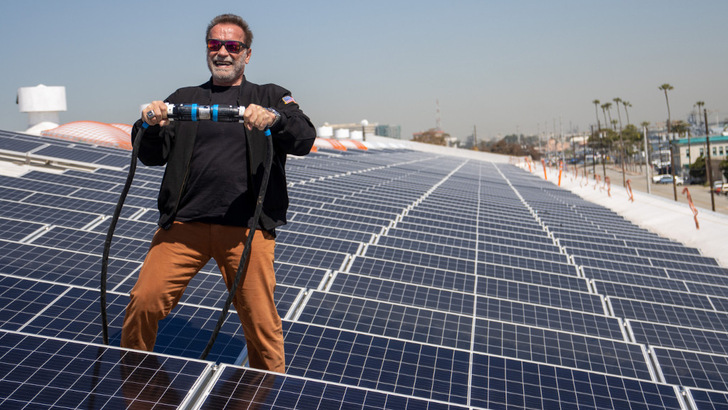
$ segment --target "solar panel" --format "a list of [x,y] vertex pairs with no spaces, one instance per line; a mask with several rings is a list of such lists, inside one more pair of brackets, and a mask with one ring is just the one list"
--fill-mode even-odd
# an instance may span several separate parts
[[634,338],[637,342],[649,345],[709,353],[728,355],[728,333],[687,327],[633,320],[628,320],[627,323]]
[[688,400],[696,409],[723,409],[728,408],[728,393],[702,390],[696,389],[686,389],[686,395],[688,396]]
[[679,385],[719,391],[728,391],[728,356],[655,347],[653,351],[659,363],[666,382]]
[[144,353],[71,342],[64,340],[0,331],[0,362],[5,370],[0,382],[0,407],[9,408],[132,408],[136,407],[153,408],[179,408],[190,401],[192,392],[199,379],[211,371],[211,363],[166,356],[153,355]]
[[[725,405],[728,393],[725,336],[728,332],[728,271],[696,250],[643,230],[618,215],[509,165],[401,149],[338,152],[331,149],[287,161],[290,200],[289,225],[277,229],[275,301],[284,325],[287,375],[248,370],[244,336],[235,312],[229,313],[208,362],[195,360],[205,346],[227,292],[213,260],[190,283],[180,304],[161,323],[154,354],[117,349],[125,306],[157,223],[156,196],[164,169],[140,166],[114,237],[109,268],[108,305],[111,347],[101,346],[98,295],[100,256],[110,216],[126,176],[128,152],[0,132],[0,149],[53,156],[60,160],[104,164],[91,171],[72,168],[59,174],[33,171],[19,177],[0,176],[0,352],[0,362],[10,375],[0,379],[0,407],[119,407],[135,404],[164,407],[218,408],[250,405],[287,408],[682,408]],[[127,374],[128,360],[137,362]]]
[[209,388],[209,393],[205,394],[199,408],[205,410],[215,410],[223,408],[275,408],[326,409],[330,408],[355,409],[420,409],[425,408],[434,410],[465,409],[467,408],[442,402],[436,402],[418,399],[402,395],[384,393],[380,391],[330,383],[325,383],[311,379],[260,372],[223,365],[213,379],[214,384]]

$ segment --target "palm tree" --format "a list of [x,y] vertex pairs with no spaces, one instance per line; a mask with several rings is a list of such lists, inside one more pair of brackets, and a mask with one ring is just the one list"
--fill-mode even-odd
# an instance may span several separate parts
[[622,101],[626,115],[627,125],[631,124],[630,123],[627,107],[632,107],[631,103],[627,101]]
[[698,108],[698,119],[700,128],[702,129],[702,121],[701,110],[705,103],[702,101],[697,101],[696,104]]
[[613,128],[616,132],[616,126],[614,126],[611,115],[611,109],[612,103],[611,103],[608,102],[603,105],[605,108],[609,119],[609,123],[612,124],[613,124]]
[[[668,93],[666,92],[675,88],[668,83],[663,83],[658,89],[664,91],[666,102],[668,114],[667,125],[666,127],[667,131],[667,137],[669,143],[671,138],[669,138],[670,132],[670,117],[671,119]],[[674,200],[677,201],[677,191],[675,177],[674,144],[670,142],[671,164],[671,172],[673,179]],[[672,141],[674,143],[674,137]]]
[[608,123],[607,120],[606,112],[607,104],[610,104],[608,103],[604,103],[606,104],[601,104],[600,107],[602,110],[605,124],[605,128],[606,127]]

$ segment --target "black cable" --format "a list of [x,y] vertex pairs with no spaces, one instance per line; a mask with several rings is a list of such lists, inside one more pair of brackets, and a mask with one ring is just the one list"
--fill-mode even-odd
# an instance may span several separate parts
[[265,164],[263,177],[256,203],[256,207],[246,242],[241,257],[234,281],[229,291],[228,296],[215,328],[206,347],[200,357],[201,361],[205,359],[209,353],[227,316],[230,306],[240,283],[244,278],[246,272],[245,268],[249,258],[253,237],[255,233],[257,221],[259,220],[267,188],[273,157],[273,144],[270,131],[266,129],[265,134],[268,144],[268,150]]
[[108,265],[108,261],[113,234],[119,218],[125,200],[133,180],[136,168],[140,142],[148,125],[144,123],[137,133],[132,146],[131,161],[126,181],[118,201],[108,229],[103,251],[100,283],[100,296],[103,344],[109,345],[108,332],[108,327],[106,295]]

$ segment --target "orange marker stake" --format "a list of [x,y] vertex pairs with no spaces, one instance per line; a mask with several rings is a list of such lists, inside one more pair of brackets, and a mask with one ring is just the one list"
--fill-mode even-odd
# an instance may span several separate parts
[[629,196],[629,200],[630,202],[634,202],[633,193],[632,194],[631,184],[631,180],[627,179],[629,180],[626,180],[627,191]]
[[695,207],[688,189],[688,187],[685,187],[681,193],[686,194],[690,208],[692,211],[694,215],[694,220],[696,225],[696,229],[699,229],[699,223],[697,217],[698,211]]

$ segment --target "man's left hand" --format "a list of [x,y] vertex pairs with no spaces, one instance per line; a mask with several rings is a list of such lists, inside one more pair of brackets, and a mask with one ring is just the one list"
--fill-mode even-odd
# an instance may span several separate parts
[[263,107],[255,104],[251,104],[246,107],[243,116],[245,127],[249,130],[255,128],[262,131],[273,125],[276,118],[275,114]]

